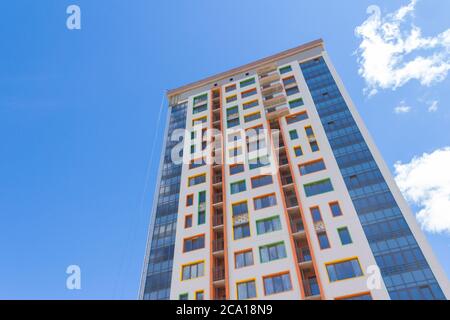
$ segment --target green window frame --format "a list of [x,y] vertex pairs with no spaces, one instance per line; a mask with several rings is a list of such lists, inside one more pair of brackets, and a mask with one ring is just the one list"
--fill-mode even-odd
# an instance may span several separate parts
[[282,242],[278,242],[262,246],[259,247],[260,258],[260,262],[262,263],[266,263],[286,258],[287,256],[286,248],[283,240]]
[[238,181],[235,182],[231,183],[230,182],[230,186],[231,194],[235,194],[246,191],[246,184],[245,180],[242,180]]
[[249,78],[240,82],[240,87],[242,88],[253,84],[257,81],[255,81],[255,77],[251,77],[253,78]]
[[260,235],[269,233],[279,231],[282,229],[280,216],[276,214],[276,216],[269,217],[264,219],[257,220],[256,223],[257,235]]

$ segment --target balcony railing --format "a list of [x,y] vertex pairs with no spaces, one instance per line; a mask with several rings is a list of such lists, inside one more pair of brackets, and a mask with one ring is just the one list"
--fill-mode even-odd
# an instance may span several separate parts
[[287,208],[290,208],[298,206],[298,202],[296,196],[290,196],[286,197],[286,204]]
[[224,239],[223,238],[219,239],[213,240],[213,244],[212,242],[213,248],[213,252],[217,252],[225,250],[224,249]]
[[293,183],[293,179],[292,176],[288,175],[281,177],[283,187],[284,186],[289,185]]
[[310,262],[311,260],[311,255],[309,249],[310,248],[304,247],[302,248],[298,248],[296,249],[298,262],[301,263],[306,262]]
[[303,232],[304,230],[304,226],[302,220],[303,219],[297,218],[290,220],[292,232],[295,233],[299,232]]
[[213,200],[213,204],[215,204],[223,202],[223,196],[221,193],[219,194],[214,195]]
[[214,227],[223,225],[224,219],[224,218],[223,214],[214,214],[213,219],[213,225]]
[[213,270],[213,281],[220,281],[225,279],[225,268],[222,266],[215,266]]
[[320,295],[320,291],[318,283],[316,278],[310,278],[308,279],[303,279],[304,288],[306,297],[316,296]]

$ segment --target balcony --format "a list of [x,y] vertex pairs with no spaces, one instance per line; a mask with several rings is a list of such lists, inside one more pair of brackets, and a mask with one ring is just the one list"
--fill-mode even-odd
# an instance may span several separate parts
[[286,196],[286,204],[287,208],[291,208],[296,207],[298,206],[298,202],[296,196],[294,195],[292,196]]
[[307,279],[303,279],[303,282],[305,297],[312,300],[316,299],[320,299],[320,292],[319,285],[318,285],[316,277],[312,277]]
[[304,247],[297,247],[296,250],[297,255],[297,259],[299,263],[307,263],[312,262],[312,260],[310,252],[308,247],[306,246]]
[[226,292],[224,287],[216,287],[214,290],[214,295],[213,299],[216,300],[226,300]]
[[270,120],[276,119],[287,115],[289,114],[289,108],[285,105],[280,105],[282,106],[269,107],[265,109],[266,115],[269,121]]
[[260,75],[259,80],[260,85],[263,86],[264,86],[271,83],[275,81],[279,81],[280,80],[280,76],[277,71],[271,71],[273,72],[262,74],[264,75]]
[[222,175],[217,175],[213,177],[213,184],[217,184],[222,183]]
[[304,226],[301,218],[290,218],[290,222],[291,228],[293,234],[301,233],[304,234],[305,230],[304,231]]
[[213,197],[213,204],[218,204],[223,202],[223,196],[220,192],[219,194],[215,194]]
[[222,238],[217,239],[213,240],[212,245],[212,252],[215,253],[223,253],[224,247],[224,239]]
[[265,108],[270,108],[278,106],[286,103],[287,102],[287,98],[286,97],[283,93],[278,93],[280,94],[275,94],[266,98],[263,103]]
[[213,280],[214,282],[219,281],[223,281],[225,278],[225,270],[224,266],[215,266],[213,269]]
[[213,227],[219,227],[223,226],[224,220],[224,218],[223,214],[214,214],[213,217]]
[[261,94],[264,96],[272,95],[283,91],[283,87],[280,82],[276,81],[277,82],[270,83],[266,85],[261,87]]
[[277,66],[274,64],[270,64],[265,66],[257,70],[258,75],[260,75],[260,77],[264,77],[266,75],[275,71],[277,71]]

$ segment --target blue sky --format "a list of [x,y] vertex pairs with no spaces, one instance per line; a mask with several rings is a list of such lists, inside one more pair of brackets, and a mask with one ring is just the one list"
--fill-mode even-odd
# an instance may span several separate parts
[[[354,54],[364,38],[355,35],[355,29],[370,16],[365,11],[370,4],[378,4],[382,17],[408,4],[410,0],[380,1],[222,1],[72,0],[20,1],[1,1],[0,37],[2,41],[0,53],[0,222],[0,298],[51,299],[134,299],[137,295],[159,156],[150,159],[152,144],[156,140],[156,150],[160,150],[162,128],[157,126],[157,115],[163,91],[321,37],[335,65],[386,161],[393,172],[395,162],[402,161],[397,170],[404,190],[417,212],[421,210],[428,238],[445,270],[450,275],[448,206],[446,216],[438,213],[435,199],[449,197],[447,179],[443,179],[437,187],[424,180],[420,170],[423,162],[433,169],[450,144],[450,80],[445,76],[424,85],[422,75],[397,87],[392,81],[360,76],[357,59],[364,51]],[[433,37],[449,29],[450,1],[428,0],[417,3],[410,18],[422,31],[424,37]],[[66,7],[71,4],[80,5],[82,15],[82,29],[69,31],[66,27]],[[66,290],[66,266],[78,264],[82,272],[82,290]],[[429,55],[443,48],[418,46],[406,59]],[[376,86],[378,92],[370,97],[363,89]],[[404,172],[417,172],[417,179],[411,179]],[[430,112],[428,107],[437,100],[437,110]],[[388,77],[401,70],[401,66],[389,72]],[[442,191],[430,197],[430,189]],[[405,21],[406,33],[412,22]],[[146,184],[147,167],[150,161],[149,174]],[[443,55],[442,62],[448,62],[448,56]]]

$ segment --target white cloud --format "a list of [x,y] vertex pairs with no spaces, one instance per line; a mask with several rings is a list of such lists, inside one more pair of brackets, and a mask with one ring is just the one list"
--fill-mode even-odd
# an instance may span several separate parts
[[415,157],[408,163],[403,164],[400,162],[395,163],[395,178],[398,185],[407,200],[412,204],[417,205],[420,209],[416,217],[424,230],[434,233],[445,233],[450,234],[450,147],[446,147],[441,149],[436,150],[430,154],[425,153],[421,156]]
[[439,101],[435,100],[430,102],[429,101],[428,111],[431,112],[436,112],[438,109]]
[[423,37],[420,28],[411,23],[406,23],[413,17],[417,0],[412,0],[409,4],[400,8],[395,12],[382,16],[380,8],[376,6],[368,6],[367,13],[372,15],[355,29],[355,34],[362,40],[356,52],[359,65],[359,73],[365,80],[367,85],[366,90],[371,95],[375,94],[380,89],[395,89],[414,79],[419,81],[422,85],[429,86],[446,78],[450,67],[450,29],[431,37]]
[[409,113],[411,111],[411,107],[405,104],[405,101],[401,101],[399,105],[394,108],[394,112],[397,114]]

